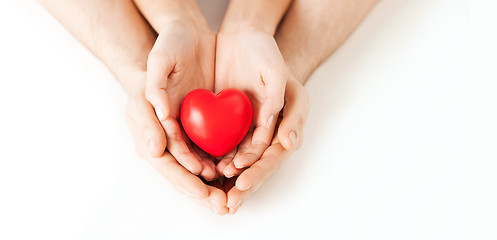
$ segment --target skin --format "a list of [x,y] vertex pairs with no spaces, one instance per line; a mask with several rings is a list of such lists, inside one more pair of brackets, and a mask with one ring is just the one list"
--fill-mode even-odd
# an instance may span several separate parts
[[[219,214],[234,213],[239,209],[243,201],[256,191],[302,143],[302,133],[309,107],[309,100],[303,85],[311,74],[353,31],[375,4],[376,0],[294,0],[290,6],[290,1],[252,1],[232,0],[218,36],[216,46],[212,42],[213,33],[205,29],[205,22],[194,1],[157,1],[137,0],[136,4],[130,0],[40,0],[42,4],[100,59],[105,63],[121,83],[129,96],[126,112],[126,117],[139,155],[148,161],[181,192],[191,197]],[[254,128],[242,145],[219,162],[215,171],[201,151],[191,146],[181,134],[181,130],[175,121],[178,101],[193,86],[219,91],[227,87],[236,87],[244,89],[258,105]],[[232,175],[234,169],[234,177],[227,178],[224,182],[202,180],[197,174],[209,180],[216,174]],[[241,66],[256,63],[260,61],[272,67],[254,64],[250,69],[250,73],[242,72]],[[186,39],[180,44],[174,39]],[[235,67],[231,69],[227,66],[234,63]],[[272,114],[273,120],[267,121]],[[202,78],[203,82],[194,80]]]
[[217,36],[215,89],[216,93],[227,88],[236,88],[245,92],[252,101],[254,113],[253,126],[245,138],[234,151],[224,157],[217,167],[218,173],[229,178],[240,174],[243,169],[250,166],[259,159],[270,143],[275,129],[276,121],[284,103],[284,96],[286,83],[289,77],[289,72],[273,36],[280,21],[292,1],[284,0],[274,0],[270,1],[262,0],[247,1],[243,0],[232,0],[229,5]]
[[[99,58],[103,61],[116,76],[130,97],[126,107],[126,118],[134,139],[138,154],[149,162],[181,192],[187,195],[221,215],[228,212],[226,205],[226,194],[223,190],[204,183],[199,177],[194,175],[184,167],[168,152],[164,152],[166,145],[166,137],[161,123],[156,116],[153,106],[145,97],[145,93],[147,74],[147,64],[148,56],[154,45],[156,35],[137,9],[132,1],[120,0],[110,0],[106,1],[94,0],[45,0],[40,2],[84,44]],[[159,151],[149,151],[149,144],[151,139],[155,139]]]
[[[278,131],[269,147],[258,161],[239,175],[235,183],[235,187],[229,190],[227,204],[230,214],[234,214],[245,200],[261,186],[265,180],[269,178],[302,142],[302,129],[307,116],[309,105],[307,94],[302,86],[316,68],[334,52],[350,35],[378,1],[374,0],[294,0],[275,34],[275,38],[290,73],[290,79],[287,85],[285,95],[285,105],[282,113],[283,118],[279,126]],[[295,141],[291,136],[292,131],[296,133]]]
[[[192,0],[184,0],[180,2],[176,0],[164,0],[160,1],[144,0],[135,0],[136,4],[151,25],[158,32],[158,37],[149,55],[147,65],[147,76],[145,94],[146,98],[154,107],[158,119],[162,124],[166,135],[168,151],[177,159],[179,163],[192,173],[210,181],[217,178],[214,162],[208,154],[195,147],[186,135],[178,122],[181,103],[184,97],[192,90],[200,88],[207,89],[212,91],[214,87],[214,65],[216,36],[210,29],[196,2]],[[149,141],[149,151],[159,154],[163,154],[165,146],[157,144],[155,138]]]

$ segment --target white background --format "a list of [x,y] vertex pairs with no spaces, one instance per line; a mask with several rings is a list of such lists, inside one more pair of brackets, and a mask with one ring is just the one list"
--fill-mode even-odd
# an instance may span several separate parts
[[[0,239],[175,239],[186,238],[209,239],[403,239],[497,239],[497,123],[496,28],[495,1],[429,0],[407,1],[384,0],[380,2],[348,41],[314,73],[306,86],[311,98],[311,109],[305,132],[305,144],[232,216],[218,216],[179,193],[147,163],[136,155],[124,118],[125,93],[105,67],[38,4],[30,1],[1,1],[0,9]],[[210,16],[213,23],[222,19],[219,14]],[[204,2],[204,6],[216,9],[216,4]]]

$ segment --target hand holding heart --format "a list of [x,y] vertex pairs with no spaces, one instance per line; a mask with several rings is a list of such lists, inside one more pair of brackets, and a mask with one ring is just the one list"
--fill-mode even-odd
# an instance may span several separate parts
[[158,145],[153,139],[149,144],[150,154],[155,157],[162,155],[167,144],[167,149],[177,160],[183,166],[193,174],[198,174],[207,180],[212,180],[216,178],[215,165],[207,154],[195,147],[183,133],[178,123],[180,106],[183,99],[189,92],[195,89],[204,89],[213,90],[214,72],[214,58],[215,34],[207,28],[183,22],[173,22],[162,27],[152,50],[149,55],[147,66],[147,76],[145,93],[146,97],[154,107],[158,119],[161,123],[165,131],[166,140],[164,145]]
[[[172,23],[161,30],[148,60],[145,96],[155,111],[157,120],[162,125],[165,138],[161,144],[148,144],[151,157],[160,157],[167,145],[167,159],[174,157],[180,165],[190,172],[191,176],[199,175],[210,183],[206,185],[216,204],[206,201],[206,197],[197,198],[202,203],[222,214],[228,212],[234,213],[240,204],[234,203],[227,195],[238,201],[248,196],[244,191],[253,192],[260,184],[275,168],[268,169],[266,174],[249,169],[254,164],[258,170],[258,159],[270,161],[272,155],[261,158],[265,151],[269,151],[271,142],[278,143],[278,150],[287,151],[282,146],[291,149],[296,147],[296,135],[302,120],[280,126],[291,126],[290,130],[273,138],[276,124],[284,103],[286,85],[295,90],[296,81],[287,82],[289,75],[284,61],[272,36],[264,32],[247,31],[219,34],[216,41],[212,32],[196,29],[180,23]],[[220,184],[215,180],[220,174],[233,179],[225,181],[225,186],[212,187]],[[179,188],[183,192],[200,191],[198,186],[186,190],[183,182]],[[234,90],[221,91],[229,88],[234,88],[246,93],[245,100]],[[232,109],[242,109],[242,113],[238,115],[228,114]],[[215,159],[209,155],[224,156],[215,167]],[[245,168],[248,174],[241,174],[239,181],[233,177],[242,173]],[[296,111],[295,115],[306,112],[306,107]],[[185,100],[181,109],[181,124],[179,124],[180,108],[183,98]],[[175,178],[171,181],[177,186],[181,180]],[[220,93],[218,97],[208,92],[213,90]],[[190,180],[190,187],[199,183],[195,180]],[[235,99],[231,101],[222,102],[223,97]],[[201,113],[207,108],[214,110],[209,113]],[[199,112],[204,125],[199,123]],[[213,51],[217,48],[216,57]],[[198,148],[206,150],[210,155]],[[197,144],[192,144],[191,139]],[[259,174],[261,179],[256,179]]]
[[216,68],[215,87],[216,91],[228,88],[237,88],[248,94],[252,102],[254,111],[253,127],[236,150],[225,156],[217,166],[218,173],[230,177],[240,174],[243,169],[250,166],[257,161],[268,147],[272,138],[277,118],[284,104],[285,85],[289,75],[285,62],[272,35],[262,31],[247,29],[218,33],[216,52]]
[[[299,131],[302,121],[283,121],[280,127],[287,126],[284,134],[274,135],[277,123],[290,88],[295,89],[295,81],[288,81],[290,77],[285,63],[273,36],[274,32],[290,1],[272,2],[233,2],[227,14],[230,24],[222,27],[217,37],[210,29],[195,3],[170,1],[160,2],[137,1],[138,6],[159,35],[148,57],[144,89],[139,88],[130,100],[128,106],[128,117],[140,152],[181,191],[221,214],[229,212],[234,213],[239,206],[239,202],[258,187],[276,168],[266,168],[264,162],[275,162],[274,155],[280,153],[271,149],[287,151],[296,147],[301,135]],[[237,24],[245,21],[237,18],[246,5],[261,5],[249,10],[257,12],[261,9],[267,13],[262,25],[238,28]],[[223,106],[221,99],[243,99],[237,91],[242,91],[245,99],[234,106]],[[221,113],[230,111],[221,108],[242,109],[241,114],[227,115]],[[290,111],[295,119],[308,109],[304,108]],[[228,178],[222,184],[216,180],[221,174]],[[203,112],[207,106],[217,110],[210,113]],[[269,147],[271,143],[276,144],[282,148]],[[203,101],[196,101],[204,93]],[[219,161],[212,156],[221,157]],[[184,107],[180,106],[185,98]],[[194,108],[203,104],[203,108]],[[294,108],[289,105],[285,109]]]

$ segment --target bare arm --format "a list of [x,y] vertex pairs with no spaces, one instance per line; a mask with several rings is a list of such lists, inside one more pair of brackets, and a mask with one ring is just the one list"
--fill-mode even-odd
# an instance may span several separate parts
[[150,162],[154,167],[180,191],[194,198],[208,207],[214,209],[220,214],[227,213],[225,192],[217,188],[204,184],[201,179],[191,173],[182,166],[178,162],[169,152],[165,151],[166,145],[166,136],[161,124],[155,115],[153,106],[145,98],[145,87],[147,71],[147,59],[156,39],[154,32],[142,17],[132,0],[41,0],[42,4],[85,45],[99,58],[103,61],[116,76],[130,95],[126,109],[126,115],[135,143],[136,148],[139,155]]
[[99,58],[103,61],[119,80],[129,94],[134,85],[139,81],[136,77],[139,73],[146,71],[146,61],[155,39],[154,33],[146,22],[139,13],[131,0],[108,0],[104,1],[96,0],[39,0],[70,32]]
[[345,41],[372,8],[379,0],[295,0],[292,4],[286,16],[282,22],[277,32],[275,37],[287,65],[292,75],[303,84],[307,79],[318,66]]
[[254,28],[274,35],[277,27],[283,16],[287,10],[292,0],[231,0],[222,24],[220,28],[220,32],[229,31],[236,31],[246,27]]
[[166,28],[169,23],[178,21],[198,25],[203,28],[209,28],[200,8],[195,0],[163,0],[159,1],[153,0],[134,0],[137,6],[144,15],[155,30],[160,33],[161,29]]
[[259,188],[279,167],[302,142],[303,129],[309,108],[309,101],[305,89],[302,85],[312,73],[336,48],[340,46],[353,31],[377,1],[373,0],[295,0],[288,11],[275,36],[291,76],[286,86],[285,99],[286,99],[281,122],[278,127],[277,134],[273,139],[270,147],[265,151],[260,160],[241,173],[236,182],[236,186],[229,191],[227,204],[230,213],[236,212],[243,201]]

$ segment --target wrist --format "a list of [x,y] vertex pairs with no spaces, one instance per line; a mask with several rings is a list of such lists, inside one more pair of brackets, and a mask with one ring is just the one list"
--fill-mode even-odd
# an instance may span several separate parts
[[172,24],[179,24],[191,26],[197,29],[210,29],[210,28],[201,10],[197,4],[195,0],[188,0],[177,6],[171,8],[164,12],[164,14],[161,14],[156,23],[154,27],[158,33],[169,25]]
[[135,0],[135,2],[142,13],[151,25],[158,33],[168,25],[171,23],[181,22],[203,27],[208,27],[207,21],[206,21],[200,8],[195,0],[164,0],[160,1],[146,0]]
[[161,23],[159,28],[156,30],[159,35],[164,33],[169,34],[170,34],[172,29],[179,29],[191,31],[193,33],[198,33],[196,34],[205,33],[210,33],[214,35],[214,34],[206,22],[200,20],[196,21],[190,18],[170,18],[166,20],[165,20]]
[[121,84],[128,95],[132,95],[136,93],[144,93],[145,88],[146,76],[146,69],[138,66],[120,66],[113,69],[113,73]]
[[291,0],[231,0],[223,21],[220,27],[220,32],[236,32],[247,28],[268,33],[269,34],[274,35],[281,19],[290,5]]
[[260,32],[271,35],[274,35],[275,29],[276,31],[276,26],[270,26],[269,24],[265,24],[259,20],[239,19],[240,20],[225,22],[220,26],[219,33],[237,33],[250,31],[253,32]]

